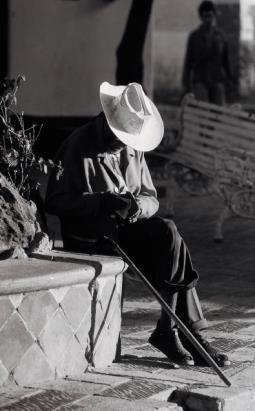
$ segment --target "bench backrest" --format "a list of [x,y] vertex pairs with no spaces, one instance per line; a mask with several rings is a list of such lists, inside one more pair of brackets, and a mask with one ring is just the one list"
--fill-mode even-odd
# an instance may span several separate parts
[[[248,156],[249,168],[255,176],[255,115],[244,111],[237,107],[224,107],[209,103],[198,101],[191,95],[187,95],[184,100],[181,115],[181,130],[182,138],[181,142],[173,156],[179,162],[194,168],[208,175],[213,175],[217,166],[217,159],[223,157],[224,152],[228,153],[229,160],[237,158],[236,165],[237,170],[239,160],[247,162]],[[232,173],[231,166],[229,171]]]

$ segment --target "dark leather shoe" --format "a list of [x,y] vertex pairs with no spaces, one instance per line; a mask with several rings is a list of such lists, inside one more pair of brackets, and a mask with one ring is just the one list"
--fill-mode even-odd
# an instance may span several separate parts
[[[199,331],[190,330],[190,331],[196,339],[205,350],[212,358],[216,363],[219,367],[229,366],[231,363],[226,354],[220,352],[209,343],[202,335]],[[184,346],[192,355],[195,361],[195,364],[199,366],[209,366],[207,362],[206,361],[191,343],[184,335],[180,335],[180,338]]]
[[166,332],[162,332],[157,329],[154,330],[148,341],[153,346],[167,356],[170,361],[181,365],[187,365],[191,366],[195,364],[192,356],[183,346],[180,340],[178,333],[178,329],[176,328]]

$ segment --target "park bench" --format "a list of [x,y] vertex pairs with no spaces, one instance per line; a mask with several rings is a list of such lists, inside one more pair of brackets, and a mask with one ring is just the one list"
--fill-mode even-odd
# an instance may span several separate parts
[[152,167],[152,175],[156,186],[159,192],[165,189],[165,205],[171,215],[173,202],[173,181],[193,195],[198,195],[211,193],[220,196],[223,200],[223,206],[216,222],[214,237],[215,241],[223,241],[222,227],[225,220],[233,215],[255,219],[255,115],[242,110],[238,104],[230,107],[224,107],[197,100],[190,94],[185,96],[179,112],[179,130],[175,137],[175,149],[172,144],[169,151],[161,147],[152,154],[160,160],[157,167]]

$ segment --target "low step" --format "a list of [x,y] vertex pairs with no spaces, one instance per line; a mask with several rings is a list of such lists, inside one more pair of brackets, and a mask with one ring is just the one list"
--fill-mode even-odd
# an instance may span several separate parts
[[78,409],[86,411],[106,411],[104,410],[111,411],[157,411],[183,411],[183,409],[176,404],[159,401],[150,399],[146,400],[127,400],[116,398],[100,398],[96,396],[91,397],[87,398],[77,401],[68,407],[69,411]]
[[221,387],[215,387],[187,389],[177,389],[172,393],[171,400],[180,406],[191,411],[243,411],[241,410],[250,411],[255,411],[255,390],[251,388],[239,388],[234,386],[229,388]]

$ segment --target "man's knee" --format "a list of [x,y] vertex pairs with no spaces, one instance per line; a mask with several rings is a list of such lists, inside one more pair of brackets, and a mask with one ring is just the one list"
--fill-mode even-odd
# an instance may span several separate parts
[[151,224],[152,223],[150,228],[148,227],[151,234],[155,240],[160,242],[160,245],[162,245],[162,241],[165,242],[165,245],[176,244],[176,242],[179,242],[181,238],[176,226],[173,220],[165,220],[161,218],[153,218],[155,219],[151,219]]
[[179,245],[182,239],[175,224],[173,220],[164,220],[165,223],[167,227],[167,234],[168,242],[171,242],[171,244],[175,245],[177,242]]

